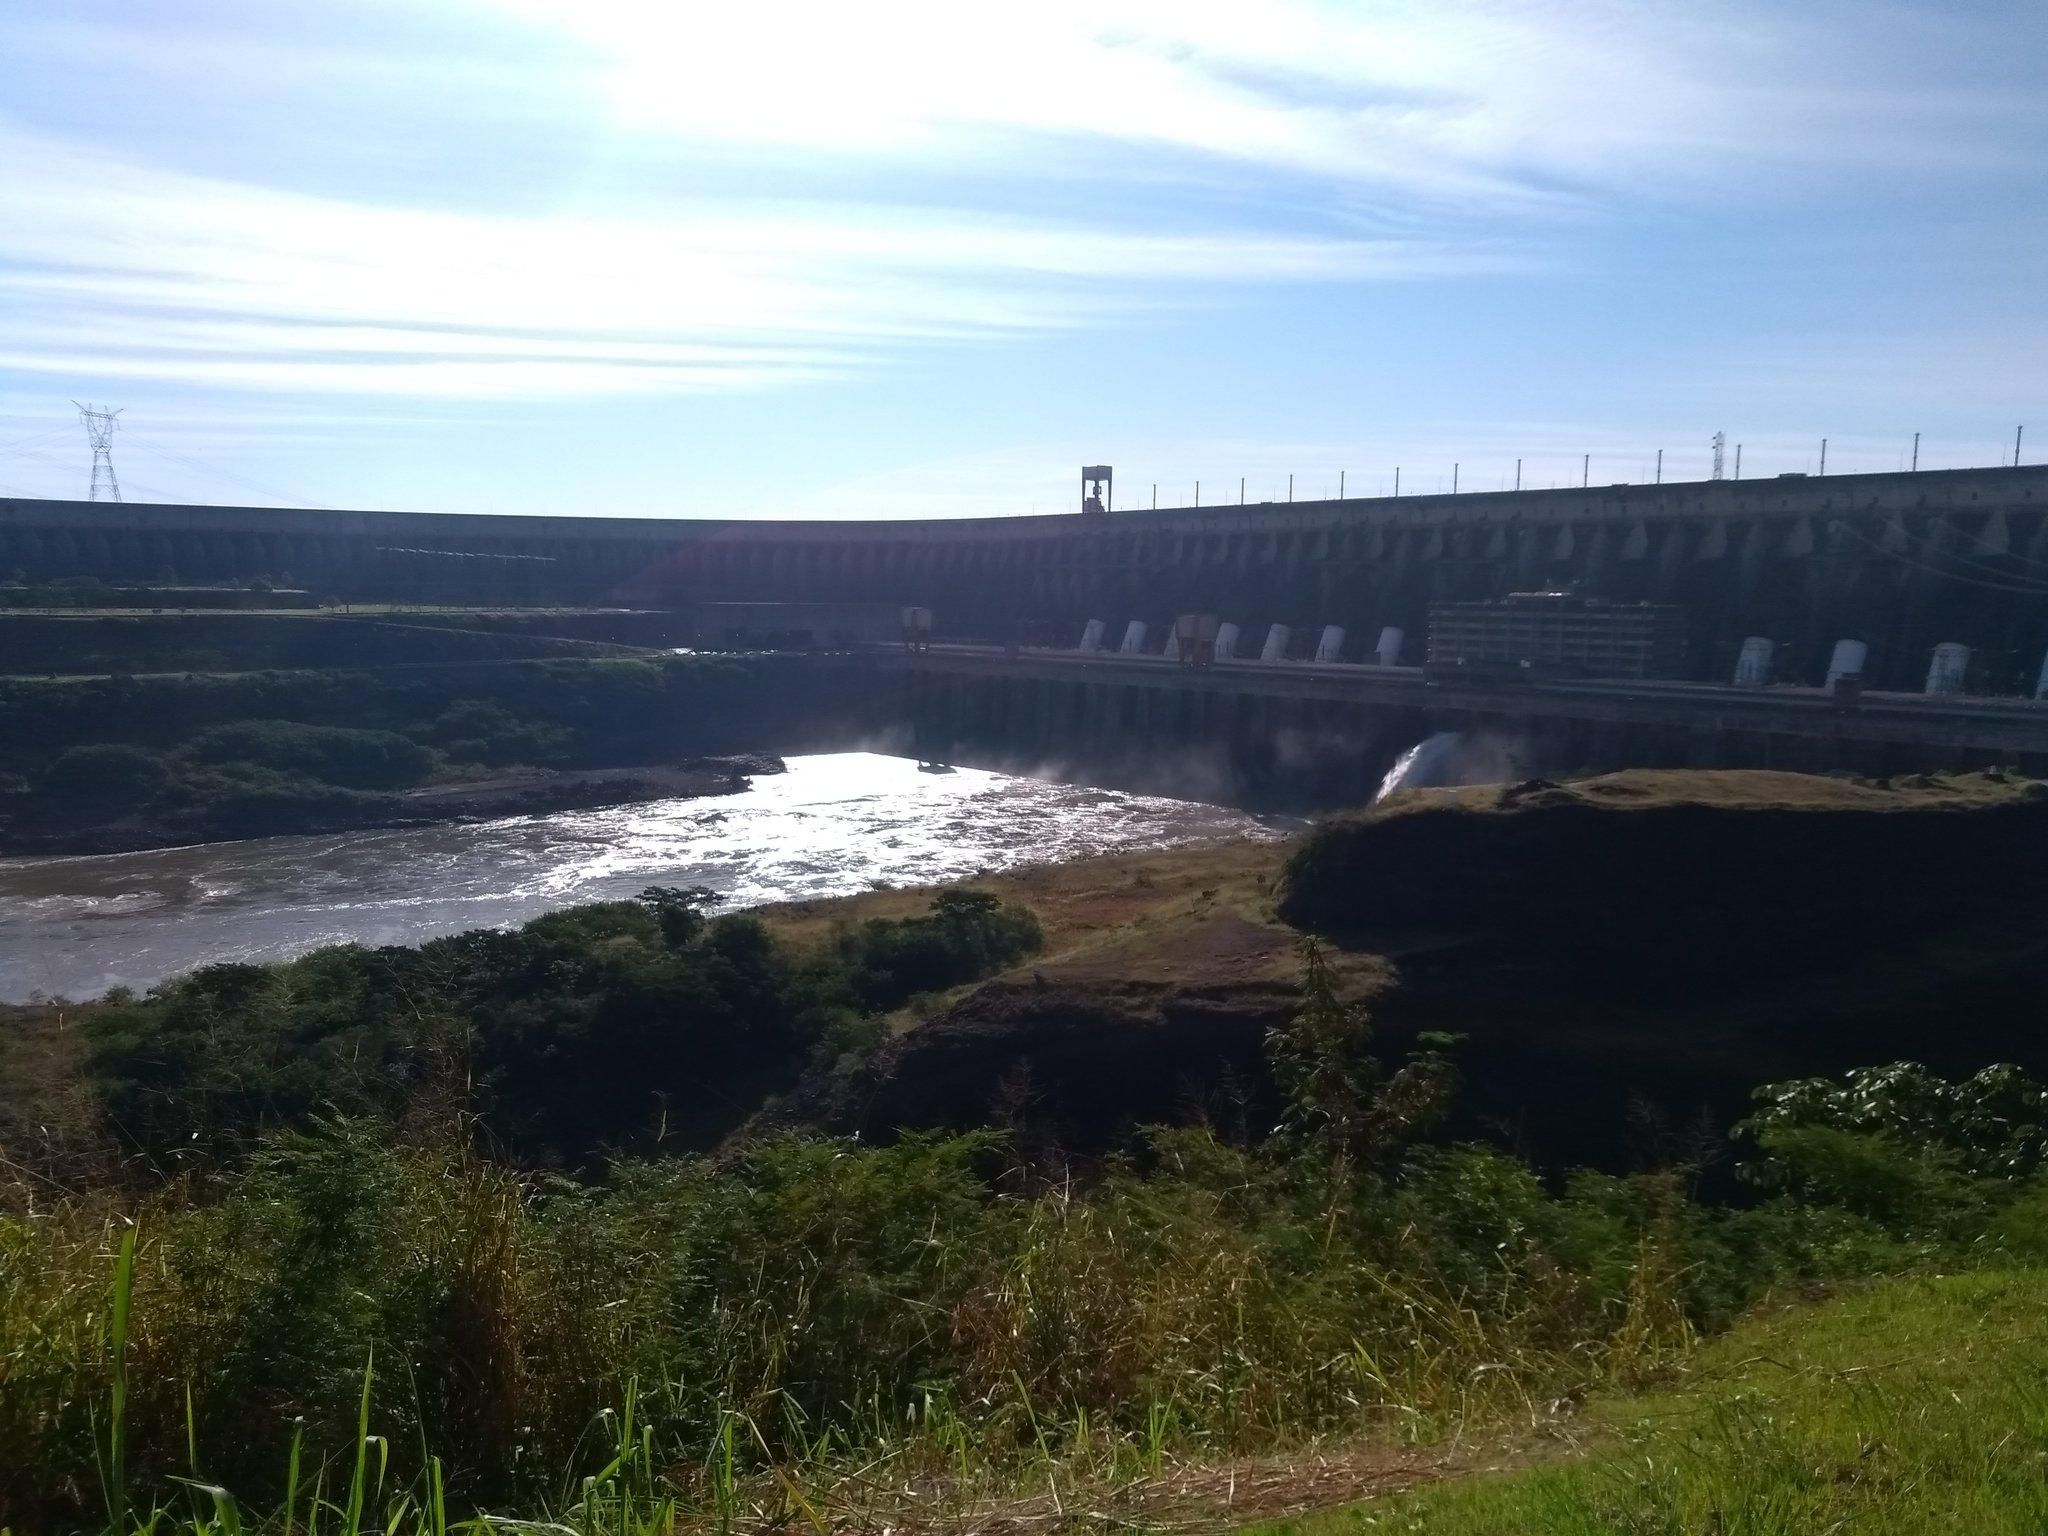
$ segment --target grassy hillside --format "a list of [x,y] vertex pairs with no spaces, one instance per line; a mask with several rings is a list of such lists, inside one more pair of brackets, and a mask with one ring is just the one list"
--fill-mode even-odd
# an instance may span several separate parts
[[[1272,913],[1288,848],[1284,842],[1243,841],[1212,846],[1099,856],[1058,864],[1031,865],[976,877],[973,885],[1035,912],[1045,940],[1036,968],[1056,975],[1108,967],[1126,979],[1142,971],[1129,949],[1186,932],[1190,923],[1229,917],[1270,930],[1276,937],[1281,974],[1292,980],[1292,936]],[[827,940],[836,928],[874,918],[900,918],[923,910],[931,897],[927,888],[878,889],[847,897],[785,903],[757,909],[757,915],[780,936],[801,948]]]

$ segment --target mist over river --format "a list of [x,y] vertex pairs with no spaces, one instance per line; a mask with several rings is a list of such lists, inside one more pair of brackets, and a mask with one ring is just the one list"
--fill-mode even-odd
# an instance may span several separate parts
[[858,753],[790,758],[788,774],[759,777],[744,795],[665,801],[471,824],[261,839],[114,855],[0,860],[0,1000],[25,1001],[33,994],[91,997],[119,984],[139,989],[194,966],[225,960],[276,960],[330,943],[396,944],[469,929],[513,924],[562,905],[632,896],[651,884],[708,886],[728,898],[724,910],[777,901],[851,894],[878,884],[923,884],[1026,864],[1237,838],[1283,836],[1284,824],[1225,808],[965,769],[930,775],[903,759]]

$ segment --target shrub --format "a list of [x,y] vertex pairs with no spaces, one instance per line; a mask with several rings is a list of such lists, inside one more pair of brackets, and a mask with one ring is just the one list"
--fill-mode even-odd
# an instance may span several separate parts
[[943,891],[933,901],[929,916],[898,920],[876,919],[838,933],[836,954],[859,1004],[872,1012],[894,1009],[919,993],[943,990],[982,977],[1036,952],[1044,942],[1037,920],[1027,909],[1006,907],[991,893],[960,889]]
[[91,1015],[89,1071],[97,1081],[109,1121],[125,1141],[167,1169],[198,1157],[202,1164],[235,1155],[269,1129],[302,1125],[324,1112],[397,1118],[442,1068],[459,1059],[460,1024],[435,1013],[417,989],[426,978],[414,950],[369,951],[345,946],[316,952],[285,967],[230,963],[206,967],[161,985],[144,1000],[105,1004]]
[[256,836],[305,830],[309,820],[327,818],[348,823],[389,807],[389,797],[249,764],[231,764],[195,770],[187,767],[164,798],[161,807],[174,818],[220,836]]
[[214,727],[189,738],[180,753],[194,763],[259,767],[350,788],[389,790],[418,784],[431,772],[435,760],[431,750],[394,732],[310,725],[278,720],[252,720]]
[[141,805],[161,793],[171,779],[170,769],[159,755],[139,747],[113,743],[70,747],[37,777],[38,787],[44,794],[64,799],[102,801]]
[[[1995,1064],[1953,1084],[1913,1061],[1850,1071],[1840,1083],[1819,1077],[1767,1085],[1755,1091],[1756,1110],[1736,1131],[1765,1141],[1769,1133],[1811,1127],[1884,1138],[1909,1151],[1945,1155],[1970,1174],[2012,1179],[2032,1177],[2048,1165],[2048,1091],[2012,1064]],[[1755,1175],[1766,1183],[1776,1178],[1769,1156],[1751,1165]]]
[[545,723],[523,720],[497,702],[467,699],[458,701],[433,721],[422,734],[442,748],[451,758],[494,766],[515,763],[545,763],[564,756],[572,740],[571,732]]
[[1447,1108],[1454,1081],[1449,1062],[1432,1047],[1439,1042],[1433,1036],[1415,1059],[1392,1071],[1371,1051],[1373,1032],[1365,1008],[1341,999],[1333,974],[1317,940],[1307,936],[1299,942],[1303,963],[1302,1004],[1290,1023],[1270,1030],[1266,1044],[1270,1067],[1289,1104],[1282,1124],[1286,1132],[1327,1157],[1336,1177],[1344,1177],[1354,1163],[1382,1168],[1435,1127]]

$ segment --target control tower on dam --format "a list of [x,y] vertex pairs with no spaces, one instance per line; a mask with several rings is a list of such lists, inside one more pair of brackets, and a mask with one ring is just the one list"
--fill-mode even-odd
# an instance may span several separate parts
[[1385,630],[1402,632],[1401,662],[1422,662],[1431,607],[1550,590],[1611,604],[1653,603],[1683,610],[1677,676],[1727,681],[1750,639],[1769,640],[1777,677],[1820,683],[1839,640],[1862,645],[1862,677],[1871,687],[1919,689],[1936,645],[1968,647],[1970,691],[2033,694],[2048,647],[2048,467],[2027,467],[1330,500],[1030,517],[852,522],[611,517],[535,517],[0,500],[0,578],[212,581],[283,576],[320,594],[353,599],[687,605],[705,602],[857,602],[930,607],[937,637],[1073,645],[1090,619],[1121,635],[1134,619],[1162,638],[1180,612],[1216,613],[1250,637],[1282,624],[1299,637],[1343,630],[1354,660],[1376,656]]

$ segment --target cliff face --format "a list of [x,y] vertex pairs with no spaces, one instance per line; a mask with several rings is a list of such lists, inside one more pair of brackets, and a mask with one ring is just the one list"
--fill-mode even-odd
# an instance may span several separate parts
[[2048,786],[1990,776],[1860,783],[1769,773],[1677,774],[1630,772],[1563,786],[1529,785],[1436,793],[1319,826],[1292,855],[1278,911],[1287,922],[1401,956],[1398,981],[1375,1005],[1392,1036],[1432,1027],[1465,1033],[1465,1128],[1507,1133],[1544,1160],[1614,1163],[1674,1150],[1700,1127],[1722,1127],[1742,1113],[1757,1083],[1904,1058],[1961,1073],[2001,1059],[2048,1071],[2038,1000],[2048,976]]
[[1151,926],[1080,954],[1056,955],[980,986],[945,1012],[903,1033],[865,1061],[812,1077],[776,1117],[863,1136],[886,1136],[904,1128],[1007,1126],[1030,1145],[1094,1153],[1119,1142],[1142,1124],[1206,1120],[1231,1134],[1264,1132],[1279,1109],[1265,1079],[1264,1036],[1296,1008],[1294,934],[1228,913],[1196,912],[1175,923]]
[[1311,832],[1289,862],[1279,914],[1290,925],[1325,931],[1475,930],[1534,942],[1614,946],[1604,968],[1655,983],[1662,973],[1641,963],[1641,946],[1691,980],[1721,975],[1729,965],[1808,968],[1817,946],[1846,952],[1891,943],[2040,891],[2048,864],[2048,785],[1987,776],[1860,783],[1773,772],[1678,773],[1631,771],[1560,786],[1541,782],[1400,796],[1383,808],[1327,821]]
[[855,1068],[816,1076],[783,1112],[790,1119],[878,1136],[916,1126],[1006,1122],[1081,1151],[1112,1145],[1134,1122],[1204,1116],[1225,1129],[1262,1129],[1275,1105],[1263,1068],[1263,1034],[1293,1009],[1294,945],[1310,930],[1341,951],[1354,993],[1366,999],[1388,1056],[1399,1056],[1422,1030],[1455,1031],[1463,1083],[1453,1135],[1507,1140],[1544,1164],[1622,1166],[1700,1152],[1700,1138],[1741,1116],[1757,1083],[1906,1058],[1955,1074],[2007,1059],[2048,1074],[2039,1000],[2048,993],[2048,786],[1984,776],[1871,785],[1774,773],[1630,773],[1573,783],[1427,792],[1316,826],[1295,847],[1274,903],[1221,915],[1197,902],[1130,932],[1104,932],[969,995]]

